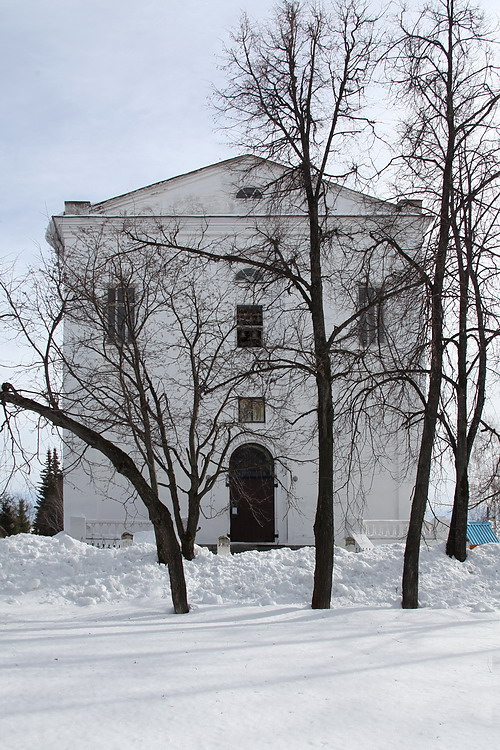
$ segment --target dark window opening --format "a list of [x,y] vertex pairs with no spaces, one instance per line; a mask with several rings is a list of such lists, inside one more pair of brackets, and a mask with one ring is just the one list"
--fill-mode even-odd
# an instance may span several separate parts
[[263,309],[261,305],[237,305],[237,347],[262,347],[263,343]]
[[263,397],[241,397],[238,401],[239,422],[248,423],[265,423],[265,401]]
[[263,196],[262,192],[259,188],[252,186],[246,186],[248,187],[243,187],[236,193],[236,198],[241,199],[261,199]]
[[130,339],[134,328],[135,316],[135,291],[133,287],[119,286],[113,287],[108,287],[107,294],[107,332],[108,338],[112,341],[125,341]]
[[384,342],[385,338],[384,311],[382,302],[377,301],[381,294],[381,287],[367,284],[360,284],[358,287],[358,309],[364,311],[360,313],[359,324],[359,339],[361,346],[367,347],[373,344],[380,344]]

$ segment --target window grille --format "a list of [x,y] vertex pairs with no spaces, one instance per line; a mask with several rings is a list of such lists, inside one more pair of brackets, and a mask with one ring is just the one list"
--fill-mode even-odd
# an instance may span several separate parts
[[246,186],[248,187],[243,187],[239,189],[236,195],[236,199],[261,199],[263,196],[262,191],[258,188],[254,186]]
[[133,287],[119,285],[112,287],[108,287],[107,294],[107,332],[108,338],[112,341],[125,341],[130,339],[134,327],[135,317],[135,291]]
[[265,423],[265,401],[263,397],[242,397],[238,399],[239,422],[248,423]]
[[235,281],[256,282],[262,280],[262,272],[259,268],[251,267],[247,267],[239,270],[235,275]]
[[359,320],[359,340],[362,347],[366,348],[373,344],[379,344],[383,343],[385,339],[384,316],[383,302],[377,300],[381,294],[381,287],[366,283],[358,285],[358,308],[361,312]]
[[263,343],[263,309],[261,305],[237,305],[237,346],[245,348],[248,347],[262,347]]

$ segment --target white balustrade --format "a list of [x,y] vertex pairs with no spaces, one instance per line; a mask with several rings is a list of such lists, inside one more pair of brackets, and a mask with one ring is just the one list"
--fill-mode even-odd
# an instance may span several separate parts
[[[85,538],[80,539],[92,545],[101,548],[121,547],[123,538],[124,531],[133,535],[139,532],[148,531],[152,531],[152,524],[148,521],[143,521],[137,520],[125,523],[122,521],[98,520],[85,519]],[[80,523],[79,528],[83,525]]]

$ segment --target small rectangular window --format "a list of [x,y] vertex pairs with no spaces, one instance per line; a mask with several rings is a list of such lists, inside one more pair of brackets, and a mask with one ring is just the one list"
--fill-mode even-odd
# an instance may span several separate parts
[[108,338],[112,341],[125,341],[130,339],[134,327],[135,317],[135,291],[133,287],[129,287],[119,285],[114,287],[108,287],[107,294],[107,330]]
[[237,347],[262,347],[263,343],[263,309],[261,305],[237,305]]
[[381,287],[366,283],[358,285],[358,310],[362,311],[359,318],[359,339],[361,346],[365,348],[373,344],[379,344],[383,343],[385,339],[384,316],[383,302],[377,301],[381,294]]
[[242,397],[238,399],[239,414],[238,418],[239,422],[248,423],[265,423],[265,399],[261,397]]

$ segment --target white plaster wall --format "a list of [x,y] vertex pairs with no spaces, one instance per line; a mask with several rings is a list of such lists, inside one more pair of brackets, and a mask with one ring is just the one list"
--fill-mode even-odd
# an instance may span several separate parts
[[[245,184],[262,185],[276,174],[276,167],[265,168],[263,176],[247,171],[247,164],[203,170],[102,203],[92,208],[88,215],[55,217],[55,221],[65,247],[64,252],[68,263],[83,263],[89,242],[97,231],[114,238],[122,225],[123,217],[144,216],[179,216],[179,241],[189,242],[203,233],[203,241],[209,244],[215,239],[228,246],[236,241],[241,245],[253,242],[255,226],[263,220],[255,217],[267,211],[266,201],[236,200],[236,189]],[[261,430],[272,434],[262,440],[274,455],[286,456],[287,470],[282,469],[275,495],[276,520],[279,544],[308,544],[313,542],[312,528],[316,498],[315,444],[308,436],[312,429],[311,419],[301,422],[293,434],[283,427],[287,418],[314,406],[314,386],[308,385],[274,413],[271,405],[274,398],[269,393],[268,422]],[[343,538],[345,518],[398,519],[408,517],[411,481],[402,476],[397,446],[386,459],[386,469],[366,468],[366,476],[355,478],[352,486],[343,487],[345,478],[341,473],[344,458],[339,458],[338,492],[336,534]],[[78,464],[65,476],[65,518],[68,529],[70,517],[82,515],[89,519],[126,521],[147,516],[140,501],[134,501],[124,480],[114,478],[102,461],[88,452],[84,463]],[[235,268],[221,270],[221,265],[214,265],[206,280],[207,287],[215,291],[226,290],[227,305],[234,309],[235,304],[256,301],[266,308],[265,336],[278,338],[284,326],[281,310],[283,302],[266,307],[275,296],[273,290],[255,299],[253,290],[234,283]],[[364,197],[357,193],[338,189],[331,198],[340,232],[351,233],[353,226],[357,226],[356,242],[358,251],[366,240],[359,232],[360,220],[341,218],[374,212],[388,214],[393,222],[394,207]],[[214,543],[218,536],[229,532],[228,490],[221,476],[206,502],[198,536],[199,543]],[[340,293],[335,286],[335,272],[346,272],[349,260],[341,256],[332,259],[331,289],[326,282],[326,289],[332,300],[327,321],[330,326],[349,314],[356,293],[352,285]],[[410,245],[416,242],[421,219],[414,215],[406,220],[406,242]],[[235,334],[228,341],[224,356],[234,361],[251,356],[252,352],[234,350]],[[86,336],[84,324],[66,327],[66,342]],[[307,230],[301,219],[289,219],[287,223],[295,244],[297,235]],[[292,296],[285,301],[293,311],[291,331],[301,318],[296,311],[298,301]],[[278,381],[273,386],[273,396],[278,403],[287,384]],[[168,339],[168,320],[158,327]],[[378,271],[383,276],[386,261],[381,256]],[[72,456],[66,449],[65,466],[70,466]],[[374,219],[368,219],[364,229],[377,225]],[[66,382],[68,394],[73,390],[69,376]],[[259,426],[250,442],[258,442]],[[155,221],[150,219],[149,230],[155,232]],[[167,217],[163,222],[167,225],[173,220]],[[240,395],[260,395],[257,391]],[[100,367],[97,357],[93,366]],[[103,291],[108,282],[103,278]],[[236,415],[236,399],[232,411]]]

